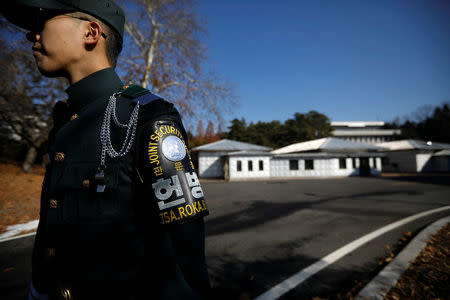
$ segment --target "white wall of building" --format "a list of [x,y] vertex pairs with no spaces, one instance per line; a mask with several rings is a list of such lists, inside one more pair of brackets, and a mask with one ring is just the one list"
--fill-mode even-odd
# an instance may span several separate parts
[[200,178],[215,178],[223,176],[223,161],[220,153],[216,153],[200,152],[199,155],[198,168]]
[[[266,178],[270,177],[270,156],[229,156],[229,168],[230,180],[236,179],[251,178]],[[252,163],[253,169],[251,172],[249,169],[249,161],[253,162]],[[238,171],[238,160],[241,164],[241,169],[242,170]],[[260,161],[262,161],[263,171],[259,167]]]
[[431,152],[429,153],[420,153],[416,150],[409,150],[405,151],[394,151],[386,152],[386,156],[388,161],[388,165],[383,165],[383,170],[389,172],[408,172],[412,173],[421,172],[428,172],[439,171],[444,168],[445,162],[443,161],[442,166],[438,166],[435,161],[435,157],[433,157]]
[[347,137],[339,137],[338,135],[338,138],[344,139],[349,141],[356,142],[372,144],[375,144],[383,142],[387,142],[392,140],[392,137],[368,136]]
[[433,169],[431,161],[432,153],[429,153],[425,154],[416,154],[416,172],[429,172],[433,171]]
[[371,175],[377,176],[381,175],[382,169],[382,159],[379,157],[373,157],[369,159],[369,165],[370,167]]
[[[232,180],[259,178],[306,177],[316,177],[320,176],[324,177],[335,176],[358,176],[360,163],[359,158],[341,158],[345,160],[345,168],[341,168],[339,158],[326,157],[304,158],[272,157],[270,156],[230,156],[226,158],[229,162],[229,179]],[[204,178],[212,178],[223,177],[224,168],[223,164],[224,162],[223,153],[199,153],[199,177]],[[377,157],[369,158],[369,163],[372,175],[381,175],[381,158]],[[298,161],[298,170],[290,170],[290,160]],[[307,170],[305,160],[313,160],[313,169]],[[252,161],[253,170],[249,171],[249,161]],[[241,170],[238,172],[238,160],[241,165]],[[263,170],[260,170],[260,160],[263,165]]]
[[[345,176],[358,175],[360,170],[353,168],[353,167],[351,158],[344,158],[346,162],[345,168],[340,169],[339,158],[311,158],[313,161],[313,169],[306,169],[306,165],[305,161],[310,159],[284,158],[273,158],[271,161],[271,177],[287,177],[332,176]],[[290,160],[298,160],[298,170],[290,170]]]

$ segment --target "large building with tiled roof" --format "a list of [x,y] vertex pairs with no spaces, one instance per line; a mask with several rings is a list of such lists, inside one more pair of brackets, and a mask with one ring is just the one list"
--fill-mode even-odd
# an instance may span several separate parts
[[401,129],[384,129],[385,122],[381,121],[348,121],[344,122],[331,122],[331,126],[334,128],[332,133],[334,137],[351,141],[358,142],[368,143],[372,144],[396,140],[401,135]]

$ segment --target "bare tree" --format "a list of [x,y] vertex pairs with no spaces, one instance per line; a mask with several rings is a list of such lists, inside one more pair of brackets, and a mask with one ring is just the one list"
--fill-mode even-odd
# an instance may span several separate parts
[[[224,80],[212,70],[205,70],[204,66],[207,59],[206,48],[201,42],[201,36],[206,33],[204,23],[200,22],[195,9],[195,3],[191,0],[132,0],[134,1],[121,1],[128,17],[125,27],[124,53],[120,56],[118,72],[128,82],[135,82],[165,97],[176,104],[184,116],[189,116],[188,125],[193,125],[195,121],[201,118],[218,122],[220,128],[224,115],[234,107],[237,98],[230,83]],[[20,34],[23,38],[23,32],[0,18],[0,42],[10,45],[14,39],[14,45],[0,49],[0,126],[6,128],[10,135],[16,137],[29,148],[22,168],[29,172],[36,156],[37,149],[46,141],[51,124],[51,110],[57,100],[65,97],[62,92],[64,84],[59,80],[45,78],[38,73],[27,42],[16,37]]]
[[183,114],[195,118],[204,117],[208,119],[221,122],[223,115],[228,112],[237,99],[234,93],[231,83],[224,80],[213,71],[205,71],[203,67],[207,59],[205,46],[201,42],[200,37],[206,33],[204,26],[197,16],[195,3],[190,0],[135,0],[122,2],[127,15],[125,43],[125,52],[121,57],[122,72],[125,76],[126,81],[135,82],[169,99],[176,104]]
[[30,172],[35,161],[38,150],[47,139],[49,130],[52,125],[51,112],[55,102],[61,96],[63,89],[62,81],[58,80],[45,78],[37,71],[34,60],[30,52],[30,44],[25,41],[23,31],[1,20],[0,25],[0,43],[9,47],[2,47],[0,53],[0,124],[7,133],[9,140],[24,143],[28,149],[22,167],[25,172]]
[[208,141],[212,141],[215,137],[216,133],[215,135],[214,123],[210,121],[209,120],[207,127],[205,135],[205,137]]
[[204,138],[205,136],[205,131],[203,123],[203,122],[201,119],[198,121],[197,130],[196,136],[199,138]]

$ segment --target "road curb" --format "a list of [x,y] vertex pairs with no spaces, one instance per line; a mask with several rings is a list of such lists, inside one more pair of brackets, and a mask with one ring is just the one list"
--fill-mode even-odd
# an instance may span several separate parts
[[363,288],[355,298],[355,300],[382,300],[389,291],[395,284],[404,271],[409,267],[410,262],[416,258],[427,243],[430,236],[438,232],[445,225],[450,222],[450,215],[434,222],[423,230],[409,243],[405,249],[400,252],[389,265],[388,265]]

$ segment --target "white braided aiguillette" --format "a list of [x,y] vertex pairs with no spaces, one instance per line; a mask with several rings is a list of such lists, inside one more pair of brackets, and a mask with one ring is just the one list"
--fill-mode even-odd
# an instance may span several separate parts
[[[131,114],[128,124],[122,124],[118,119],[116,113],[116,96],[120,95],[120,93],[114,93],[109,99],[107,106],[105,110],[103,121],[100,133],[100,138],[102,147],[101,156],[100,166],[104,168],[106,161],[106,154],[111,158],[122,157],[126,155],[130,150],[134,140],[136,131],[138,118],[139,108],[139,103],[137,103]],[[116,151],[113,146],[111,140],[111,116],[113,120],[115,125],[122,129],[127,128],[127,132],[125,138],[119,151]]]

